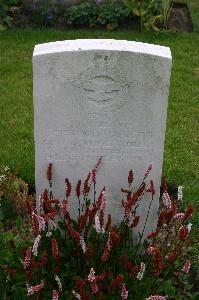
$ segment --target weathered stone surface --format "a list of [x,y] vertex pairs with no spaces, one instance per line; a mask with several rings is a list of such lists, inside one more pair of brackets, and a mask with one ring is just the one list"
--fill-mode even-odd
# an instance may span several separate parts
[[[159,191],[163,157],[164,142],[171,63],[170,49],[166,47],[128,41],[106,40],[72,40],[36,45],[33,57],[35,128],[36,169],[36,183],[37,195],[39,195],[47,185],[45,176],[48,163],[53,163],[54,169],[54,194],[58,197],[64,198],[65,186],[64,181],[65,177],[70,178],[74,188],[78,179],[84,178],[88,172],[95,164],[97,157],[103,156],[103,165],[99,171],[97,183],[100,189],[105,185],[108,196],[108,211],[112,213],[114,223],[121,219],[121,187],[127,187],[127,179],[128,171],[132,168],[135,172],[135,188],[139,185],[149,164],[153,165],[151,176],[155,183],[156,193],[148,221],[148,230],[155,227],[159,202]],[[150,199],[149,195],[142,200],[138,213],[142,219],[138,229],[142,227],[146,216]],[[72,200],[70,205],[75,216],[77,210],[77,201]]]

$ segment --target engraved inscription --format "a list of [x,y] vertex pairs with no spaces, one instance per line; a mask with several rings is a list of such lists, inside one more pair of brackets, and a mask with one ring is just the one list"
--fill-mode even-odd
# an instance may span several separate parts
[[[101,154],[104,158],[105,159],[111,162],[112,161],[131,161],[136,159],[140,160],[144,160],[145,163],[147,158],[148,159],[152,159],[154,155],[154,151],[151,149],[146,150],[140,149],[136,151],[122,152],[121,151],[115,152],[111,151],[107,152],[103,151]],[[50,159],[50,161],[66,161],[71,163],[75,163],[85,162],[89,160],[92,162],[99,156],[99,152],[95,151],[90,152],[86,151],[88,152],[68,153],[67,155],[63,153],[58,155],[59,154],[52,155],[52,153],[48,153],[47,158],[48,159]]]
[[[123,130],[119,132],[114,128],[102,127],[91,129],[88,132],[86,126],[80,126],[86,130],[83,135],[80,128],[65,130],[60,130],[52,132],[46,142],[46,147],[48,154],[48,158],[52,160],[67,160],[75,162],[82,161],[97,157],[98,155],[102,155],[110,160],[119,160],[130,159],[130,157],[144,158],[152,152],[152,147],[151,143],[152,133],[149,131],[141,131],[135,132],[125,131],[130,128],[122,127]],[[56,151],[58,144],[59,146],[59,152]],[[121,135],[117,133],[123,133]]]
[[125,103],[125,101],[128,96],[128,85],[127,81],[124,76],[117,67],[109,64],[105,64],[107,65],[95,66],[88,69],[83,72],[74,80],[73,84],[75,88],[77,102],[83,107],[86,106],[88,112],[100,112],[100,109],[104,113],[114,111],[118,111]]
[[95,77],[94,77],[90,80],[84,85],[84,88],[87,93],[87,96],[89,100],[99,102],[107,102],[114,99],[117,95],[120,90],[120,85],[111,78],[106,76],[97,76]]

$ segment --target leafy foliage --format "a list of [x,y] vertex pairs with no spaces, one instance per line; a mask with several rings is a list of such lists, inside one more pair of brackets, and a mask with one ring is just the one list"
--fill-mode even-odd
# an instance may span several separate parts
[[162,24],[162,26],[166,29],[172,6],[169,0],[123,0],[123,2],[118,1],[114,0],[107,0],[103,1],[82,1],[79,3],[68,8],[66,14],[68,24],[73,25],[90,25],[94,26],[101,25],[105,25],[108,29],[112,29],[117,28],[120,22],[126,19],[131,15],[138,18],[140,22],[140,26],[141,30],[160,30],[158,26]]
[[99,24],[106,25],[111,24],[116,27],[118,27],[120,21],[124,20],[125,18],[129,16],[129,10],[126,8],[124,6],[121,2],[109,1],[105,1],[99,6],[99,10],[98,17],[97,19]]
[[0,289],[0,299],[4,300],[11,299],[16,300],[20,299],[23,300],[27,299],[27,293],[25,285],[25,277],[23,271],[23,265],[20,258],[23,254],[25,248],[31,243],[31,239],[32,235],[30,230],[30,225],[25,220],[20,217],[17,217],[15,224],[14,224],[8,228],[8,223],[3,219],[1,214],[0,227]]
[[107,0],[103,2],[99,4],[98,4],[94,2],[82,1],[78,4],[74,5],[67,9],[66,15],[68,24],[73,25],[90,25],[94,26],[99,25],[107,25],[111,29],[110,24],[114,28],[118,26],[119,22],[129,15],[129,10],[125,8],[125,6],[120,2],[112,0],[108,1]]
[[161,30],[165,30],[176,31],[173,29],[168,29],[168,24],[172,9],[174,2],[173,0],[161,0],[161,4],[159,5],[158,9],[155,14],[154,14],[149,18],[149,22],[147,23],[146,24],[147,29],[153,28],[152,29],[155,31],[160,31],[160,29],[161,27]]
[[31,242],[32,237],[30,224],[27,218],[26,202],[34,199],[28,195],[28,187],[26,183],[11,172],[9,168],[7,167],[1,169],[0,182],[0,299],[4,300],[11,299],[17,300],[20,299],[27,299],[27,294],[24,283],[25,281],[25,277],[23,273],[23,266],[20,259],[24,250]]
[[42,26],[46,27],[50,27],[55,26],[58,21],[59,16],[64,14],[62,13],[63,9],[61,5],[60,6],[58,2],[50,0],[39,0],[35,1],[30,1],[30,3],[24,3],[24,6],[25,12],[29,18],[29,22],[34,26],[38,26],[42,27]]
[[9,220],[9,222],[14,218],[18,216],[23,216],[26,211],[26,203],[28,200],[33,201],[33,197],[29,195],[28,190],[28,186],[23,180],[18,178],[14,173],[12,173],[8,167],[3,167],[1,171],[0,182],[0,193],[1,201],[0,199],[1,209],[1,213],[3,214],[3,218]]
[[[81,26],[100,27],[105,26],[109,30],[116,29],[119,25],[128,26],[132,23],[137,29],[146,30],[153,30],[157,31],[164,30],[168,30],[167,25],[172,10],[173,0],[102,0],[81,0],[76,3],[69,6],[67,4],[64,0],[21,0],[17,3],[17,0],[8,0],[10,1],[1,0],[3,4],[0,7],[1,23],[1,29],[3,29],[7,26],[11,26],[12,16],[14,20],[13,23],[16,26],[27,26],[52,27],[65,28],[67,25],[72,26]],[[10,11],[10,4],[18,3],[17,7],[13,7]],[[132,20],[130,19],[130,15],[132,15]]]
[[133,16],[136,16],[140,18],[140,20],[141,30],[146,29],[151,29],[154,22],[154,18],[158,15],[160,14],[161,9],[163,0],[123,0],[123,2],[127,8],[129,8]]
[[80,2],[79,4],[71,6],[72,7],[68,8],[66,15],[68,24],[73,25],[84,25],[95,24],[97,20],[97,4],[96,6],[95,2]]
[[0,31],[4,30],[8,27],[11,27],[12,25],[12,18],[10,12],[10,7],[17,3],[17,0],[0,0]]
[[[96,174],[102,160],[100,160],[87,176],[83,182],[78,181],[75,190],[77,200],[71,195],[72,187],[70,182],[66,177],[66,198],[62,201],[52,196],[52,164],[48,167],[47,175],[50,185],[50,191],[45,190],[40,199],[40,214],[32,206],[31,215],[35,240],[33,247],[27,248],[23,259],[29,295],[37,295],[42,298],[49,299],[56,295],[61,299],[119,299],[127,299],[128,293],[130,299],[145,299],[152,294],[167,296],[171,299],[183,299],[192,293],[192,299],[197,299],[198,294],[185,287],[189,276],[190,263],[186,250],[189,240],[189,232],[191,228],[189,221],[194,210],[191,205],[183,212],[178,213],[176,202],[169,197],[165,180],[163,182],[163,200],[160,209],[157,229],[146,237],[143,232],[146,228],[148,216],[155,191],[152,179],[148,187],[144,180],[150,175],[151,165],[148,169],[138,189],[134,190],[133,186],[134,174],[130,169],[127,188],[122,188],[123,197],[122,204],[124,215],[122,222],[116,226],[111,224],[111,215],[105,218],[106,195],[104,187],[97,198],[96,189]],[[148,205],[148,211],[143,230],[139,235],[138,241],[135,245],[134,230],[141,218],[137,214],[137,209],[145,193],[151,193],[151,199]],[[68,208],[70,201],[78,201],[78,220],[72,219]]]
[[[124,212],[123,220],[116,226],[111,223],[111,215],[105,215],[107,198],[105,186],[97,196],[96,189],[96,176],[101,163],[101,157],[94,168],[89,172],[84,181],[79,180],[74,188],[67,177],[65,180],[66,188],[65,197],[63,201],[53,197],[52,188],[52,164],[48,165],[47,176],[50,188],[48,193],[46,189],[40,198],[40,208],[36,211],[32,197],[25,193],[23,198],[19,198],[16,203],[11,201],[14,214],[10,218],[15,218],[15,222],[5,220],[7,216],[2,211],[2,204],[0,208],[0,295],[1,300],[12,299],[54,299],[123,299],[149,299],[151,294],[162,295],[163,299],[196,299],[199,295],[194,289],[191,283],[189,271],[191,264],[187,250],[190,246],[189,233],[192,225],[190,221],[194,209],[190,205],[183,211],[181,205],[177,208],[177,202],[169,197],[165,179],[163,179],[163,194],[160,208],[157,229],[146,236],[145,232],[148,217],[155,192],[152,179],[149,185],[145,182],[150,175],[153,166],[149,166],[138,189],[133,189],[134,175],[133,170],[129,170],[127,187],[121,189],[123,196],[121,207]],[[1,195],[5,197],[0,200],[1,205],[7,197],[11,199],[12,191],[16,195],[16,191],[23,193],[23,188],[19,189],[21,181],[6,167],[0,178]],[[145,194],[151,195],[148,205],[148,210],[143,229],[140,231],[136,244],[134,231],[141,220],[137,210]],[[71,201],[78,201],[77,219],[71,219],[69,207]],[[24,209],[23,217],[18,215],[17,210],[19,201],[28,208],[31,217],[30,219]],[[178,198],[182,200],[182,192]]]

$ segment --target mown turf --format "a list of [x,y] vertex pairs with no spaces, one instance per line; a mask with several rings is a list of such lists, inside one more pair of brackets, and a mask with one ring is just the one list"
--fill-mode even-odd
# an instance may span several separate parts
[[[30,183],[34,183],[34,157],[33,124],[32,85],[32,65],[31,61],[33,49],[35,44],[51,41],[68,39],[85,38],[105,38],[124,39],[159,44],[171,47],[173,63],[168,112],[168,117],[165,146],[163,173],[167,176],[170,186],[175,188],[179,185],[183,185],[186,198],[196,204],[199,197],[199,173],[198,169],[199,151],[199,32],[199,1],[191,0],[189,3],[193,11],[194,27],[196,31],[192,33],[144,33],[121,31],[123,32],[71,31],[43,30],[13,30],[0,33],[0,136],[1,140],[0,155],[0,165],[7,165],[14,169],[17,169],[18,174]],[[196,216],[195,222],[199,224],[199,216]]]
[[194,31],[199,32],[199,1],[197,0],[178,0],[178,2],[182,2],[187,3],[188,6],[191,12],[191,16],[193,21],[194,29]]
[[198,171],[198,158],[199,150],[198,146],[199,114],[199,79],[197,75],[197,69],[199,66],[199,33],[147,33],[121,32],[72,31],[68,32],[51,30],[15,30],[6,32],[0,34],[0,85],[1,89],[0,100],[1,122],[0,131],[1,142],[0,157],[0,164],[6,164],[14,168],[18,168],[19,174],[30,182],[34,182],[34,160],[33,127],[32,84],[32,65],[31,60],[34,44],[56,40],[83,38],[107,38],[124,39],[140,41],[164,45],[171,47],[173,59],[173,65],[170,92],[164,161],[164,172],[167,176],[171,185],[175,187],[180,184],[185,186],[185,192],[190,199],[196,200],[199,194],[198,185],[199,172]]

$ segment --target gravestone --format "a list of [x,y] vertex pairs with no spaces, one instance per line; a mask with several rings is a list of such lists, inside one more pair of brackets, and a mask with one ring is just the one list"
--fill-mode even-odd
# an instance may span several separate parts
[[[129,41],[111,40],[102,40],[73,40],[54,42],[35,46],[33,57],[33,77],[35,141],[36,167],[36,185],[37,197],[47,187],[46,170],[49,163],[53,163],[53,192],[56,197],[64,198],[65,192],[64,177],[70,178],[74,189],[78,179],[83,179],[94,166],[97,158],[102,156],[103,165],[99,170],[97,176],[97,185],[99,190],[105,185],[108,196],[107,211],[112,213],[113,222],[117,223],[121,218],[121,187],[127,187],[127,181],[128,171],[133,168],[135,176],[134,188],[138,187],[148,166],[152,163],[153,167],[150,178],[154,179],[156,192],[148,220],[147,231],[154,229],[157,221],[157,212],[159,205],[159,195],[163,156],[169,87],[171,64],[171,56],[170,49],[166,47]],[[137,230],[142,228],[146,217],[150,200],[149,192],[142,201],[138,213],[142,218]],[[70,201],[70,208],[73,216],[77,215],[77,209],[78,203],[74,199]]]

